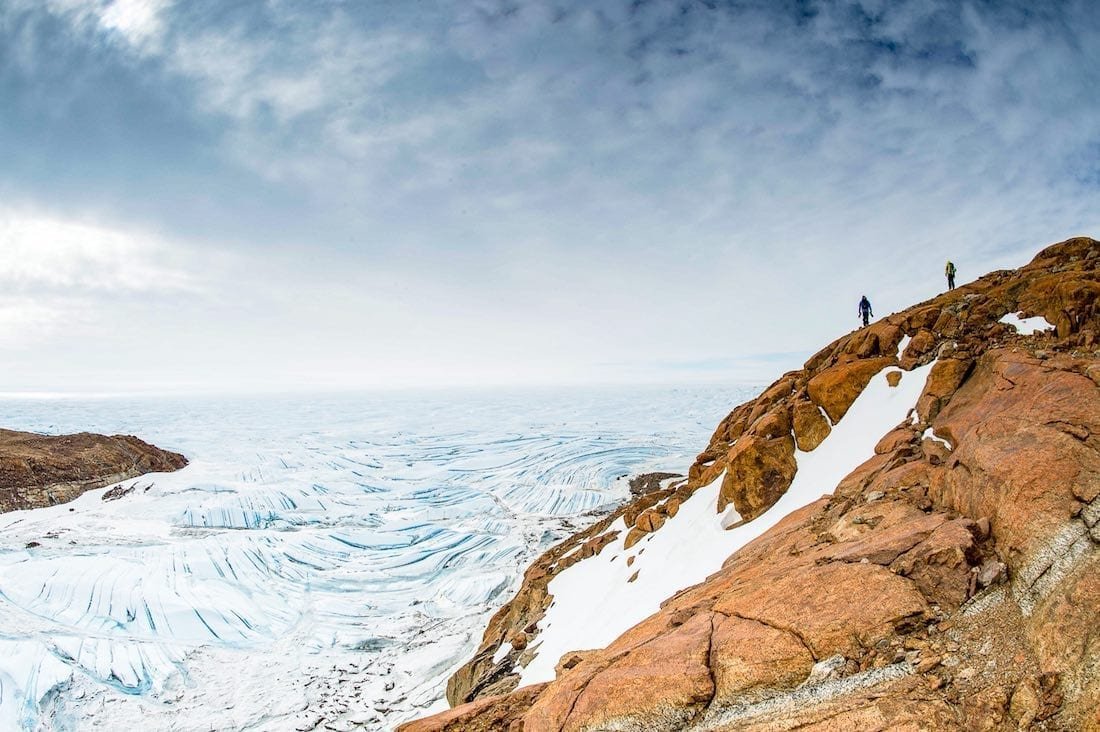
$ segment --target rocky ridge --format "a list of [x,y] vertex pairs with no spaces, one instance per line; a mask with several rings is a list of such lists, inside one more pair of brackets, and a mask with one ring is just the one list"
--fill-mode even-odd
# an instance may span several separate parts
[[[406,730],[524,730],[1033,729],[1100,729],[1100,257],[1100,242],[1079,237],[1050,247],[1021,269],[994,273],[840,338],[723,420],[683,481],[667,481],[541,556],[529,569],[517,596],[492,618],[476,656],[453,676],[447,688],[453,710],[400,728]],[[797,468],[796,453],[818,447],[877,373],[896,366],[892,382],[935,360],[911,417],[880,438],[872,456],[835,486],[821,486],[823,498],[793,513],[733,555],[706,581],[668,597],[659,610],[606,647],[566,653],[554,681],[516,690],[518,673],[537,649],[539,622],[552,600],[546,589],[553,577],[618,538],[608,527],[623,518],[627,546],[662,528],[690,495],[723,475],[716,513],[732,505],[747,522],[763,514],[790,486]],[[1015,312],[1048,320],[1053,331],[1023,336],[1001,318]]]
[[58,436],[51,436],[0,429],[0,512],[44,507],[70,501],[87,491],[131,479],[149,472],[171,472],[184,467],[188,461],[181,455],[160,449],[133,436],[106,436],[87,433]]

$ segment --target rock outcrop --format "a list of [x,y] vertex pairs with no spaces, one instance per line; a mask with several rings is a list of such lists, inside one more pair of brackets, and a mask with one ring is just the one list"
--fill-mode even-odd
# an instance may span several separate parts
[[[455,710],[403,727],[407,730],[768,730],[795,729],[1100,730],[1100,242],[1082,237],[1051,246],[1020,270],[1000,271],[863,328],[831,344],[724,419],[682,483],[662,485],[550,551],[529,568],[518,595],[492,619],[476,656],[451,679],[447,694]],[[630,538],[660,530],[686,499],[724,473],[716,513],[732,504],[747,522],[766,512],[789,488],[798,468],[796,452],[816,449],[883,367],[898,367],[892,386],[935,360],[910,417],[880,438],[871,456],[836,485],[821,486],[822,498],[792,513],[731,556],[704,582],[682,590],[606,647],[564,655],[553,682],[517,689],[519,668],[537,652],[539,623],[551,601],[547,588],[552,577],[618,538],[612,528],[621,518]],[[1024,336],[1001,318],[1009,313],[1044,317],[1054,328]]]
[[[588,528],[570,537],[538,558],[525,572],[521,587],[516,596],[493,616],[481,647],[473,659],[452,675],[447,684],[447,696],[452,705],[516,689],[520,677],[510,670],[517,663],[524,664],[534,652],[528,647],[528,641],[551,601],[547,588],[551,580],[558,574],[576,563],[594,555],[619,534],[608,529],[621,517],[638,537],[647,533],[637,525],[639,517],[648,511],[675,513],[679,498],[691,495],[680,475],[658,473],[639,476],[631,481],[631,492],[639,496]],[[506,643],[510,649],[504,656],[497,656],[497,652]]]
[[184,467],[188,461],[181,455],[160,449],[132,436],[106,436],[87,433],[59,436],[51,436],[0,429],[0,512],[43,507],[70,501],[87,491],[130,479],[149,472],[170,472]]

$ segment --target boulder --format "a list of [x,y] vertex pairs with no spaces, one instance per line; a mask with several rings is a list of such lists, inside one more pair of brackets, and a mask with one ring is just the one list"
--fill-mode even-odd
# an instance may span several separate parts
[[657,530],[666,522],[666,515],[655,509],[648,509],[639,515],[635,523],[635,527],[644,532],[649,533]]
[[824,408],[833,423],[840,421],[851,405],[875,375],[884,368],[893,364],[895,359],[887,357],[863,359],[833,366],[824,370],[809,380],[807,387],[809,396],[814,403]]
[[[936,336],[925,326],[920,328],[915,335],[912,336],[905,350],[902,355],[903,359],[917,360],[930,353],[937,342]],[[938,319],[938,313],[934,316]]]
[[743,519],[750,520],[764,512],[784,494],[793,480],[797,467],[794,457],[795,443],[789,433],[772,439],[755,436],[747,436],[740,439],[731,450],[727,458],[727,470],[719,493],[717,510],[722,513],[731,502]]
[[917,413],[922,422],[929,423],[937,416],[944,405],[968,376],[973,366],[973,361],[969,359],[945,358],[936,362],[929,375],[924,389],[917,405]]
[[819,406],[806,399],[801,399],[792,406],[792,424],[798,449],[807,452],[812,451],[827,437],[831,430],[831,426]]

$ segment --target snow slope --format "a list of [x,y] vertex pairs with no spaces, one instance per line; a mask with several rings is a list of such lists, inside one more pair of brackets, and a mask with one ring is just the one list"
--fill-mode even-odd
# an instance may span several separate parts
[[[921,393],[933,363],[904,373],[898,387],[889,387],[885,373],[899,370],[891,367],[877,374],[828,436],[813,452],[795,451],[798,469],[791,487],[766,513],[749,522],[728,530],[721,527],[732,524],[731,517],[718,515],[715,509],[723,475],[696,491],[664,525],[628,550],[624,549],[626,527],[622,520],[612,527],[621,533],[595,556],[569,567],[551,581],[548,589],[554,600],[539,625],[537,656],[522,670],[520,686],[554,679],[556,662],[568,651],[605,647],[624,632],[659,609],[660,602],[716,572],[731,554],[769,529],[787,515],[832,491],[841,479],[873,455],[874,446],[884,434],[905,420]],[[630,567],[626,559],[635,557]]]

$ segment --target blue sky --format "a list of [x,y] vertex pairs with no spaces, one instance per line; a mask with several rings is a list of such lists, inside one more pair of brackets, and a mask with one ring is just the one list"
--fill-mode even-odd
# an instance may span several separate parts
[[946,257],[957,262],[961,280],[1026,261],[1044,245],[1077,234],[1100,234],[1100,7],[1092,2],[818,2],[425,0],[421,2],[246,2],[146,0],[6,0],[0,7],[0,360],[4,390],[288,389],[461,384],[769,379],[856,325],[856,300],[866,292],[880,316],[937,293]]

